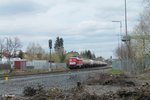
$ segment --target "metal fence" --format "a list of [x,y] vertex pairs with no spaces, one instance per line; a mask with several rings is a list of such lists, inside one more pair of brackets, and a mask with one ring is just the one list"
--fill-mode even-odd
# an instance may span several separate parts
[[0,64],[0,70],[7,70],[11,69],[11,66],[8,64]]
[[49,64],[48,61],[44,60],[35,60],[31,61],[27,61],[26,64],[27,68],[40,69],[48,69],[49,68]]
[[145,64],[146,69],[147,68],[150,68],[150,57],[149,56],[145,56],[144,60]]
[[66,63],[51,63],[51,67],[50,64],[48,61],[44,60],[34,60],[32,61],[27,61],[26,66],[28,67],[26,68],[37,69],[47,69],[51,68],[52,70],[59,69],[63,69],[67,68],[66,65]]
[[118,59],[114,59],[112,62],[112,68],[115,69],[122,70],[130,73],[135,74],[143,72],[145,68],[150,68],[150,58],[146,58],[144,59],[140,60],[142,59],[135,59],[137,60],[133,59],[123,60]]

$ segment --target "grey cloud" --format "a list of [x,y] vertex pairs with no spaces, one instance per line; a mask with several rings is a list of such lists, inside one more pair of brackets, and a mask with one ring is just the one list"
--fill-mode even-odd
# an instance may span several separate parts
[[0,4],[0,15],[2,16],[6,16],[19,14],[34,13],[38,12],[42,10],[43,10],[45,9],[41,6],[43,5],[37,4],[38,3],[31,1],[33,0],[15,0],[13,1],[7,2],[3,4]]

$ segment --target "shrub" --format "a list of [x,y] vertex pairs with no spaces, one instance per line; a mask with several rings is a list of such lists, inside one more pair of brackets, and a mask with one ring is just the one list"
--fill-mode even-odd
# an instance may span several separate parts
[[23,92],[24,96],[34,96],[36,94],[37,90],[33,87],[28,86],[26,87],[25,87]]
[[36,87],[38,88],[36,88],[33,86],[28,86],[24,88],[23,92],[24,96],[33,96],[37,94],[44,93],[44,89],[43,85],[38,84]]

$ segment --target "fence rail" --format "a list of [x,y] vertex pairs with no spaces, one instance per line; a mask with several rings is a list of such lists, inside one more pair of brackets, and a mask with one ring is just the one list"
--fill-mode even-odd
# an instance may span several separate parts
[[143,61],[139,59],[137,60],[138,59],[134,60],[136,59],[128,60],[122,60],[116,59],[112,61],[112,68],[115,69],[121,70],[129,72],[133,74],[135,74],[143,72],[145,68],[150,68],[150,59],[146,59]]
[[47,61],[27,61],[26,66],[28,67],[26,68],[39,69],[50,69],[48,68],[54,69],[58,69],[67,68],[66,65],[66,63],[51,63],[51,66],[50,63]]

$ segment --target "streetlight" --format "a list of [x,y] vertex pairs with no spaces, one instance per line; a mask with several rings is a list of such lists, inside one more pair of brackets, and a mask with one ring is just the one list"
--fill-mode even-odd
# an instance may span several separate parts
[[[120,25],[120,37],[122,33],[122,21],[111,21],[113,22],[121,24]],[[118,48],[119,46],[119,40],[118,42]],[[121,36],[121,38],[122,38],[122,37]]]
[[[113,22],[121,24],[120,25],[120,34],[122,40],[122,21],[111,21]],[[120,50],[121,54],[121,60],[122,58],[122,42],[121,45],[121,52]],[[119,39],[118,41],[118,49],[119,47]],[[121,61],[121,68],[122,66],[122,59]]]
[[120,35],[122,32],[122,21],[113,21],[111,22],[115,22],[118,23],[116,22],[120,23]]

